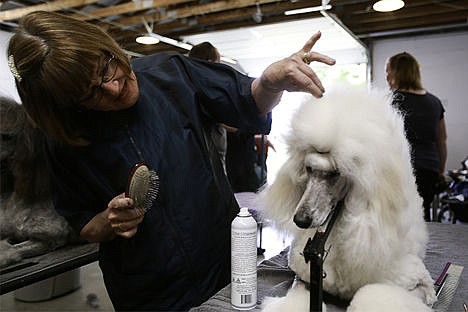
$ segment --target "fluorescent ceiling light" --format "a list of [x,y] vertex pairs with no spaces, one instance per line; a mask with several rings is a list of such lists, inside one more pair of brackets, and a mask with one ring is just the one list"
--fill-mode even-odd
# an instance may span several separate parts
[[373,8],[375,11],[382,12],[389,12],[397,10],[401,8],[405,5],[404,1],[400,0],[381,0],[374,3]]
[[309,7],[298,9],[286,11],[283,13],[286,15],[291,15],[307,13],[325,10],[331,9],[332,6],[330,5],[326,5],[324,6],[319,6]]
[[143,35],[136,38],[136,42],[140,44],[151,45],[159,43],[160,41],[159,39],[148,34],[149,35]]
[[170,45],[176,46],[183,49],[187,50],[191,50],[192,46],[192,45],[187,43],[178,41],[174,39],[154,33],[149,34],[149,35],[158,39],[162,42],[163,42]]
[[[148,33],[148,34],[136,38],[136,42],[143,44],[155,44],[159,42],[163,42],[170,45],[176,46],[183,49],[188,50],[192,49],[192,45],[169,38],[158,34],[152,33]],[[142,42],[138,41],[140,40],[144,41]],[[146,43],[146,42],[150,42],[151,43]]]
[[231,58],[223,56],[219,57],[222,59],[220,60],[231,64],[237,64],[237,61],[236,61]]

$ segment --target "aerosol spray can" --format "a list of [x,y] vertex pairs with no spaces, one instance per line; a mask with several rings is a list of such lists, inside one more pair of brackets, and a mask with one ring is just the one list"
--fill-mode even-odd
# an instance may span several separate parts
[[237,216],[233,221],[231,225],[231,303],[233,307],[238,310],[249,310],[255,308],[257,299],[257,223],[248,210],[248,208],[243,207]]

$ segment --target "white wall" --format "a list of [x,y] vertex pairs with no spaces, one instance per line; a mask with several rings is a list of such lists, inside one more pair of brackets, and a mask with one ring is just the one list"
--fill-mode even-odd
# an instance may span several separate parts
[[17,93],[15,84],[13,76],[10,71],[8,66],[7,53],[8,42],[13,33],[2,31],[0,31],[0,96],[12,98],[19,102],[19,97]]
[[448,156],[446,169],[460,169],[460,163],[468,154],[468,31],[444,34],[420,36],[375,41],[371,49],[372,53],[373,78],[372,83],[379,87],[387,87],[385,77],[385,64],[387,59],[394,54],[405,51],[413,55],[420,62],[423,85],[427,90],[440,98],[446,110],[445,117],[448,136]]

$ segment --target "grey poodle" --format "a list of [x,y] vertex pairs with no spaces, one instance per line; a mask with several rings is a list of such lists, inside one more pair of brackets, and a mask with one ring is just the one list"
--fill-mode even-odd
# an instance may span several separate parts
[[48,166],[45,151],[45,136],[41,131],[33,126],[22,106],[10,99],[0,97],[0,132],[1,136],[0,147],[1,164],[0,197],[0,267],[4,267],[18,262],[25,258],[41,255],[70,243],[78,241],[78,236],[72,229],[64,218],[58,215],[53,206]]

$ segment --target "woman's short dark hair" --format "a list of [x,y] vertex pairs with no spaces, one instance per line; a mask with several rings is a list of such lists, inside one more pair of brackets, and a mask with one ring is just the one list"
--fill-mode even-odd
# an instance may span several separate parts
[[398,89],[414,89],[418,90],[423,88],[421,80],[420,68],[419,64],[415,58],[410,54],[406,52],[403,52],[390,57],[388,63],[393,76],[395,87]]
[[11,37],[8,48],[8,55],[16,71],[15,77],[18,92],[26,111],[34,123],[49,135],[60,142],[75,145],[87,145],[86,117],[84,119],[80,101],[89,89],[92,81],[96,76],[96,72],[106,56],[112,54],[117,58],[122,69],[127,74],[131,74],[131,68],[128,57],[113,39],[105,32],[95,25],[54,12],[37,11],[28,14],[21,18],[17,32]]
[[203,42],[201,43],[196,45],[192,47],[188,54],[189,57],[194,58],[200,59],[208,61],[216,61],[218,58],[218,54],[216,49],[211,43],[207,42]]

